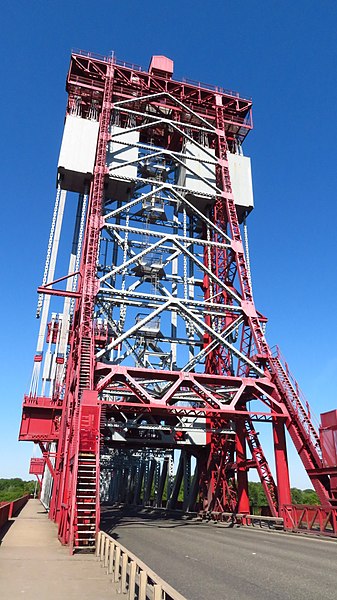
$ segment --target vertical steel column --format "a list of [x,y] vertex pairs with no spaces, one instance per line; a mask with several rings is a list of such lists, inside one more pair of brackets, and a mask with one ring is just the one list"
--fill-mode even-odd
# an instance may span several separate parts
[[162,507],[163,498],[163,494],[166,480],[167,480],[168,468],[168,462],[169,458],[165,457],[162,466],[162,468],[159,480],[157,493],[155,503],[156,501],[156,507]]
[[135,490],[134,495],[134,499],[133,501],[135,505],[139,505],[142,503],[141,500],[142,485],[143,483],[145,472],[145,464],[143,460],[140,464],[137,476]]
[[175,509],[178,499],[180,489],[184,474],[184,460],[183,451],[181,451],[177,471],[175,477],[173,486],[172,491],[167,503],[167,508],[171,509]]
[[250,513],[250,506],[248,488],[248,478],[246,464],[246,441],[245,430],[243,422],[239,420],[236,424],[236,453],[237,475],[238,504],[237,509],[238,513]]
[[144,493],[144,501],[143,501],[145,506],[149,504],[151,497],[152,486],[155,473],[156,466],[156,462],[153,458],[150,463],[149,471]]
[[200,480],[199,465],[198,461],[197,459],[194,472],[192,480],[190,487],[190,491],[188,501],[186,508],[187,511],[192,511],[196,509],[196,503],[198,495],[199,489],[199,478]]
[[279,514],[281,514],[283,505],[287,504],[291,504],[291,498],[289,474],[287,458],[286,443],[284,422],[273,418],[273,429],[274,449],[277,485],[278,496]]
[[183,510],[187,510],[189,505],[189,501],[191,482],[191,457],[190,453],[186,450],[183,451],[184,459],[184,473],[183,480],[184,484],[183,497]]

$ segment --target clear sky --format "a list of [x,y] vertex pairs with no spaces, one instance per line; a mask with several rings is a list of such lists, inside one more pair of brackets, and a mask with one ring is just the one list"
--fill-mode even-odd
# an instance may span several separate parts
[[[217,0],[209,2],[198,0],[144,1],[30,0],[5,0],[1,13],[1,156],[2,184],[0,253],[1,285],[1,360],[0,477],[26,476],[34,445],[17,442],[23,393],[28,391],[38,324],[34,318],[37,298],[36,287],[41,283],[55,191],[56,166],[66,105],[65,82],[71,48],[78,48],[104,54],[114,50],[118,58],[148,67],[151,54],[163,54],[175,60],[175,76],[217,84],[253,97],[255,127],[244,144],[245,153],[252,157],[254,190],[256,208],[248,220],[253,280],[257,307],[269,317],[267,336],[271,345],[279,344],[316,414],[337,407],[334,381],[337,363],[335,311],[336,305],[336,213],[337,177],[335,144],[337,125],[334,104],[337,94],[336,64],[337,48],[337,4],[332,0]],[[289,443],[292,485],[306,487],[309,481]]]

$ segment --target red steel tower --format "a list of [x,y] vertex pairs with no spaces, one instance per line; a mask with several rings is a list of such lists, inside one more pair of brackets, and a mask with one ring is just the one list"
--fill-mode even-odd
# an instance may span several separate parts
[[[337,502],[335,413],[326,415],[320,438],[312,424],[297,387],[279,353],[273,354],[264,336],[266,320],[255,308],[249,266],[246,219],[253,207],[250,159],[243,155],[242,145],[252,126],[252,101],[224,88],[173,79],[173,62],[164,56],[153,56],[148,70],[111,58],[80,52],[72,53],[67,80],[68,103],[58,167],[57,190],[43,282],[38,289],[40,329],[30,392],[24,399],[20,439],[38,442],[45,462],[41,497],[58,525],[60,540],[74,549],[93,547],[100,517],[100,501],[142,503],[162,506],[165,490],[167,506],[174,507],[182,490],[185,510],[250,512],[248,489],[248,469],[257,469],[272,515],[286,516],[286,507],[291,504],[285,433],[287,428],[324,508],[333,510]],[[55,268],[64,211],[73,212],[74,231],[68,268],[61,263],[58,277]],[[270,423],[274,445],[276,482],[271,472],[256,429],[256,423]],[[173,473],[173,460],[179,464]]]

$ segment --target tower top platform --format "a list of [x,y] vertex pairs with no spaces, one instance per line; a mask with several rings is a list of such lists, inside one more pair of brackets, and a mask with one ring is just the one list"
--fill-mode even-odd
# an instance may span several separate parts
[[[103,95],[107,65],[113,65],[114,75],[112,103],[139,95],[143,97],[147,94],[158,94],[158,105],[170,108],[171,104],[169,96],[184,103],[199,115],[211,123],[215,121],[215,105],[222,105],[225,109],[225,122],[227,139],[235,139],[241,144],[253,126],[252,115],[252,100],[224,87],[200,82],[185,78],[180,81],[173,77],[173,61],[165,56],[152,56],[148,70],[138,65],[120,60],[115,55],[105,56],[81,50],[74,50],[71,55],[70,66],[66,83],[66,89],[69,95],[80,96],[84,103],[86,97],[89,103],[95,102],[100,107]],[[173,107],[177,110],[176,101]]]

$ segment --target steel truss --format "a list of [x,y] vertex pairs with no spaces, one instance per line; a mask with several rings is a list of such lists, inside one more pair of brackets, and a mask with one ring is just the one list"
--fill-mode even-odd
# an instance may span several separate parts
[[[93,546],[100,513],[100,479],[102,501],[162,505],[165,488],[167,506],[176,507],[181,496],[184,510],[229,511],[249,514],[248,470],[255,467],[263,485],[272,516],[283,515],[283,507],[291,502],[285,438],[286,425],[324,507],[334,506],[336,495],[333,475],[322,464],[320,440],[280,357],[272,354],[264,335],[265,318],[255,309],[245,235],[245,249],[240,231],[248,212],[233,196],[228,157],[237,151],[251,127],[251,101],[221,89],[172,80],[170,74],[151,68],[148,72],[115,60],[73,53],[67,81],[68,115],[100,121],[94,172],[80,197],[68,275],[54,281],[53,239],[64,194],[61,170],[43,284],[39,289],[39,313],[43,314],[30,396],[25,399],[21,438],[41,442],[53,485],[49,515],[58,523],[60,540],[76,550]],[[64,297],[64,312],[54,316],[49,327],[49,345],[61,344],[62,350],[50,379],[50,398],[38,394],[43,342],[50,296]],[[277,478],[275,482],[254,425],[257,421],[272,423]],[[174,474],[172,464],[173,451],[181,455]],[[47,455],[57,447],[53,462]],[[41,418],[49,425],[41,431]]]

